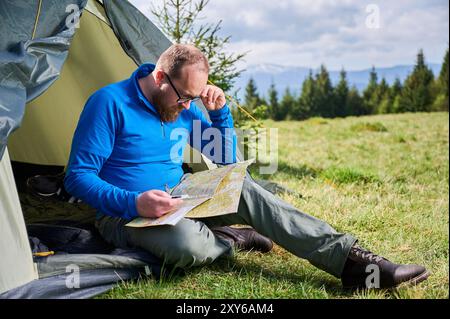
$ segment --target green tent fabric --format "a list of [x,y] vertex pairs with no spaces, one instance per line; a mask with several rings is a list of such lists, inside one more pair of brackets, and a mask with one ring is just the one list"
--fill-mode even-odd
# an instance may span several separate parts
[[[25,163],[53,165],[65,165],[69,155],[71,139],[80,113],[87,98],[96,90],[107,84],[127,78],[145,58],[154,63],[159,54],[171,44],[152,23],[127,1],[61,0],[5,0],[0,3],[0,79],[0,216],[0,298],[43,297],[88,297],[104,291],[123,278],[132,279],[141,274],[147,263],[142,261],[143,254],[139,252],[128,257],[117,255],[82,254],[49,256],[42,259],[33,258],[11,166],[11,160],[21,160]],[[75,291],[65,288],[65,266],[73,263],[81,265],[83,289]],[[80,27],[65,21],[72,21],[74,12],[66,9],[79,7],[81,12]],[[120,43],[137,43],[137,49],[124,51]],[[147,258],[150,263],[155,259]]]
[[[0,28],[2,32],[0,36],[0,76],[2,80],[0,86],[0,158],[1,158],[7,143],[8,136],[20,125],[25,109],[25,103],[32,100],[44,92],[58,77],[67,55],[71,40],[75,32],[75,27],[68,28],[66,24],[62,22],[69,16],[65,9],[69,4],[77,5],[81,10],[86,4],[87,0],[73,0],[33,1],[31,8],[37,8],[30,11],[30,1],[18,1],[8,0],[0,2]],[[45,14],[37,16],[38,11],[46,12]],[[41,22],[36,24],[37,18],[41,18]]]
[[147,18],[141,12],[126,1],[122,1],[104,0],[104,4],[108,18],[111,23],[111,25],[125,52],[139,65],[145,62],[152,61],[156,61],[162,52],[172,44],[160,31],[154,24],[149,24]]
[[[145,62],[155,62],[159,56],[171,43],[153,23],[127,1],[107,0],[2,0],[0,4],[0,123],[0,254],[0,297],[84,297],[91,296],[110,288],[112,283],[118,281],[114,268],[124,279],[136,278],[145,264],[132,258],[104,257],[87,253],[82,256],[50,256],[43,260],[33,259],[22,210],[10,161],[38,165],[65,166],[68,160],[73,133],[85,102],[93,92],[110,83],[128,78],[138,65]],[[84,291],[75,292],[64,288],[64,265],[84,259],[84,280],[87,284]],[[215,167],[210,161],[203,157],[203,163],[189,164],[194,171]],[[79,28],[73,23],[65,23],[74,19],[74,12],[66,9],[78,7],[81,13]],[[48,277],[52,268],[61,270]]]

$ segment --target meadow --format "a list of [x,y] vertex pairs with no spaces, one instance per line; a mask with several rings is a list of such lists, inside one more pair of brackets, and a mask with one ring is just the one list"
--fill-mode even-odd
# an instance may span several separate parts
[[291,121],[275,122],[268,120],[263,123],[265,127],[277,127],[279,138],[279,160],[277,173],[270,175],[258,175],[258,167],[252,167],[253,176],[276,182],[295,192],[279,195],[303,211],[326,221],[339,231],[351,233],[358,238],[361,245],[395,262],[402,263],[415,263],[425,265],[431,274],[428,280],[415,287],[376,291],[343,291],[339,280],[314,267],[277,246],[268,254],[253,252],[238,252],[234,258],[220,259],[208,266],[186,270],[184,275],[170,276],[159,279],[148,278],[120,284],[98,298],[325,298],[449,298],[449,113],[416,113],[332,119],[314,118],[303,122]]

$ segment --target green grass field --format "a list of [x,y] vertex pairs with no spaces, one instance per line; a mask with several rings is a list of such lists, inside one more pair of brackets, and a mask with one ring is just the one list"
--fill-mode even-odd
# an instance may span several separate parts
[[[416,287],[399,289],[392,291],[349,292],[341,290],[340,281],[278,247],[268,254],[241,252],[231,259],[222,259],[209,266],[188,270],[186,275],[158,280],[148,279],[119,285],[99,298],[449,298],[449,113],[421,114],[386,115],[329,120],[318,118],[302,122],[281,122],[265,121],[265,127],[279,127],[279,166],[277,174],[259,177],[275,181],[298,192],[303,196],[281,195],[284,199],[304,211],[328,222],[340,231],[354,234],[363,246],[395,262],[424,264],[431,273],[430,279]],[[258,170],[253,168],[256,176]]]

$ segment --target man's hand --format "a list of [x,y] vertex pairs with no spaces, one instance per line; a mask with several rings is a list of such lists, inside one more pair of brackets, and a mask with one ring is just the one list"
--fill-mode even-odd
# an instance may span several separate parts
[[207,110],[218,110],[222,108],[225,104],[226,102],[225,95],[222,89],[212,85],[207,85],[200,95],[201,98],[203,103]]
[[136,205],[139,215],[143,217],[153,218],[157,218],[162,216],[174,209],[178,206],[183,202],[181,199],[172,199],[170,195],[166,192],[158,190],[150,190],[142,193],[138,196]]

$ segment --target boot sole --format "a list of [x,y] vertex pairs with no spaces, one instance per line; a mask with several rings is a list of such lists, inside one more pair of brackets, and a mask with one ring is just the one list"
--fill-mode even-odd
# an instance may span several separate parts
[[414,286],[421,282],[425,280],[429,277],[430,273],[426,270],[424,272],[413,278],[407,281],[401,283],[394,287],[392,288],[404,288]]
[[378,288],[368,288],[364,286],[344,286],[342,287],[346,290],[355,290],[357,289],[368,290],[372,289],[377,290],[385,289],[387,290],[392,289],[405,288],[414,286],[428,278],[430,274],[426,269],[424,272],[415,277],[414,277],[407,281],[400,283],[397,285],[392,287]]

